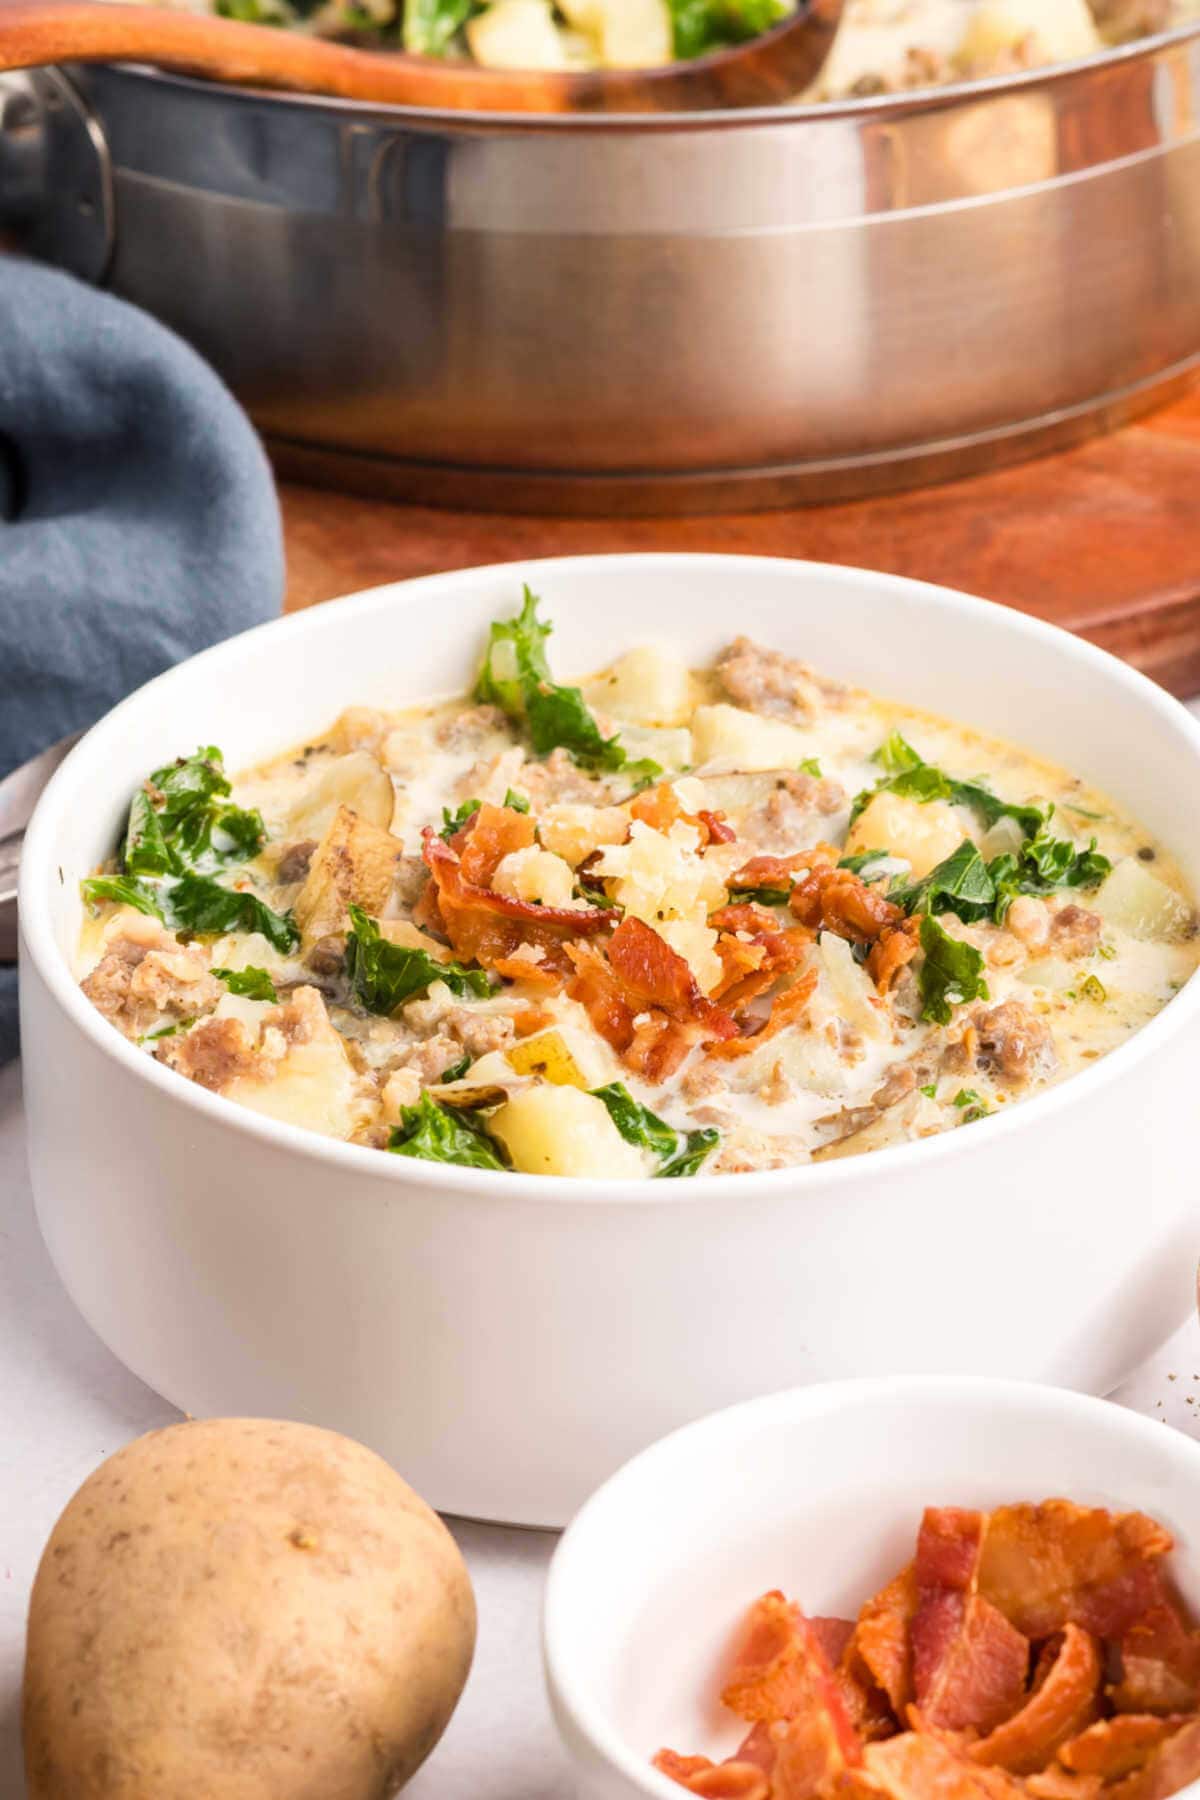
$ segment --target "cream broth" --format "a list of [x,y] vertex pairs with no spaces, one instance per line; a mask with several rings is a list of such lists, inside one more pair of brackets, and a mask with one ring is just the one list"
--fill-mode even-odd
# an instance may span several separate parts
[[353,708],[310,742],[230,780],[211,751],[155,772],[135,798],[122,851],[89,883],[77,973],[94,1004],[147,1054],[239,1104],[324,1134],[412,1157],[552,1175],[644,1178],[789,1167],[970,1127],[1108,1054],[1172,999],[1200,957],[1193,901],[1169,852],[1095,788],[1015,746],[834,682],[803,663],[739,639],[708,670],[690,671],[666,648],[637,648],[579,688],[558,687],[544,661],[547,629],[530,597],[518,618],[496,625],[474,695],[390,712]]

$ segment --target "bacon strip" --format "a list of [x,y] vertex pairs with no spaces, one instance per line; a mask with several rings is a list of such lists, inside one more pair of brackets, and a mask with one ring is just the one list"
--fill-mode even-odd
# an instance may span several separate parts
[[685,1757],[665,1748],[654,1757],[653,1766],[691,1792],[708,1800],[769,1800],[771,1785],[768,1775],[753,1763],[730,1759],[720,1765],[703,1756]]
[[1174,1714],[1195,1710],[1200,1701],[1200,1634],[1187,1626],[1165,1589],[1154,1604],[1122,1634],[1117,1644],[1122,1678],[1110,1691],[1110,1699],[1118,1712]]
[[724,843],[736,840],[736,832],[728,825],[723,812],[704,809],[693,815],[685,810],[670,782],[663,782],[637,795],[629,804],[630,817],[664,834],[675,824],[681,822],[698,830],[702,847],[714,843]]
[[791,910],[804,926],[813,931],[828,930],[853,942],[874,943],[886,928],[898,926],[904,918],[902,910],[888,901],[877,888],[869,886],[850,870],[822,866],[814,869],[792,892],[789,903]]
[[1141,1767],[1156,1749],[1189,1721],[1184,1717],[1158,1717],[1147,1715],[1126,1714],[1095,1723],[1058,1749],[1058,1760],[1070,1772],[1098,1777],[1105,1782],[1115,1781]]
[[696,1043],[736,1037],[738,1026],[729,1013],[702,995],[688,963],[643,921],[630,916],[621,921],[608,945],[608,960],[590,945],[570,944],[565,950],[572,969],[566,992],[583,1006],[596,1030],[626,1061],[629,1067],[653,1081],[661,1081],[673,1074]]
[[897,1718],[902,1717],[913,1696],[911,1644],[908,1632],[919,1602],[915,1568],[910,1565],[861,1609],[848,1656],[860,1660],[875,1684],[884,1694]]
[[930,1725],[954,1731],[966,1729],[987,1733],[1007,1719],[1022,1701],[1029,1670],[1029,1643],[993,1604],[976,1591],[985,1522],[983,1514],[955,1509],[928,1509],[921,1524],[915,1569],[919,1598],[911,1629],[915,1702]]
[[1144,1766],[1107,1789],[1105,1794],[1113,1800],[1164,1800],[1200,1777],[1200,1719],[1194,1718],[1153,1752]]
[[842,1701],[832,1667],[815,1625],[776,1590],[764,1596],[752,1609],[730,1679],[722,1695],[723,1702],[741,1717],[762,1726],[785,1720],[786,1731],[771,1733],[775,1751],[771,1781],[772,1800],[812,1800],[861,1762],[861,1748]]
[[818,984],[818,973],[814,968],[801,973],[793,984],[773,999],[767,1020],[758,1032],[729,1041],[710,1045],[709,1055],[718,1059],[734,1059],[747,1056],[799,1019],[808,1007]]
[[988,1515],[977,1587],[1023,1635],[1040,1641],[1073,1623],[1101,1638],[1118,1638],[1160,1601],[1160,1560],[1173,1548],[1171,1534],[1141,1513],[1114,1514],[1103,1509],[1085,1509],[1060,1499],[1043,1504],[1003,1507]]
[[868,954],[866,966],[878,992],[886,994],[891,991],[903,970],[919,953],[920,918],[912,917],[897,925],[885,927]]
[[656,1007],[678,1022],[698,1025],[711,1037],[726,1038],[736,1035],[737,1026],[728,1014],[701,993],[689,964],[646,923],[632,916],[622,919],[608,946],[609,962],[624,990],[639,1011],[647,1007]]
[[1060,1639],[1050,1640],[1035,1675],[1034,1689],[1024,1706],[973,1747],[970,1755],[980,1763],[1002,1766],[1014,1774],[1032,1774],[1046,1765],[1060,1745],[1075,1737],[1098,1716],[1103,1668],[1101,1646],[1092,1635],[1069,1623]]
[[1003,1771],[974,1764],[952,1742],[934,1733],[910,1731],[883,1743],[868,1745],[864,1753],[865,1769],[871,1792],[888,1800],[1026,1800],[1023,1785]]
[[[510,833],[500,836],[485,818],[483,824],[456,834],[454,842],[446,844],[430,827],[425,829],[422,856],[433,877],[413,914],[418,922],[441,929],[462,961],[475,961],[488,968],[509,958],[522,943],[538,944],[562,967],[562,948],[568,939],[590,937],[608,929],[611,923],[603,909],[557,909],[499,894],[473,880],[464,870],[492,873],[507,850],[502,847]],[[528,824],[525,816],[485,806],[479,813],[499,813]],[[462,840],[462,853],[455,847]]]
[[810,934],[799,928],[780,928],[772,914],[755,904],[729,904],[710,915],[709,924],[721,934],[716,948],[727,971],[715,993],[727,1011],[736,1012],[803,962],[811,942]]

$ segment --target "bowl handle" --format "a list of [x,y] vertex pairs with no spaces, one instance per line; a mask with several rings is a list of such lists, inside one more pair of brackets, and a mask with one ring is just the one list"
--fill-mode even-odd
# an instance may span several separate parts
[[111,264],[115,241],[111,167],[104,132],[73,83],[57,68],[0,73],[0,248],[14,249],[58,266],[91,283],[102,284]]

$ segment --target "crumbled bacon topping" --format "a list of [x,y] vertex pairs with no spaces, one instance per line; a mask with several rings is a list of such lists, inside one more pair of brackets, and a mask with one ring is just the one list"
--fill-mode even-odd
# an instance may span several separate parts
[[[603,909],[552,908],[497,893],[486,885],[505,855],[533,844],[535,828],[532,819],[511,809],[483,805],[447,844],[429,827],[424,834],[422,855],[432,877],[413,915],[418,923],[442,932],[460,958],[511,974],[514,968],[522,979],[538,979],[567,971],[562,952],[568,940],[596,936],[612,925]],[[544,953],[539,963],[511,962],[521,945],[539,946]]]
[[566,954],[574,968],[566,991],[585,1008],[595,1029],[635,1070],[653,1080],[662,1080],[675,1071],[695,1044],[736,1037],[738,1027],[729,1013],[702,994],[687,962],[648,925],[633,916],[620,922],[607,946],[607,957],[590,945],[568,944]]
[[713,843],[734,842],[737,833],[728,825],[721,811],[702,810],[694,814],[685,810],[671,782],[663,782],[635,796],[628,808],[631,819],[642,823],[663,834],[668,833],[675,824],[682,823],[696,829],[702,848]]
[[[1006,1506],[987,1514],[949,1507],[925,1512],[913,1562],[863,1608],[857,1621],[808,1618],[778,1590],[763,1596],[750,1611],[721,1699],[753,1729],[724,1764],[660,1751],[654,1765],[692,1792],[716,1800],[1140,1800],[1164,1800],[1200,1776],[1200,1717],[1195,1690],[1200,1638],[1167,1589],[1163,1561],[1172,1539],[1149,1518],[1051,1501],[1042,1506]],[[1153,1702],[1183,1694],[1187,1703],[1156,1714]]]
[[792,911],[802,924],[814,931],[825,930],[857,943],[874,943],[886,928],[898,926],[904,918],[903,910],[888,901],[877,887],[870,886],[851,870],[823,865],[813,869],[793,891],[789,903]]

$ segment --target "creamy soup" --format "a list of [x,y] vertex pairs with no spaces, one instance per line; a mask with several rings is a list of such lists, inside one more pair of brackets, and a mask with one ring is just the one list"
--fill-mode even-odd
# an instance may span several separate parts
[[131,802],[127,833],[110,866],[87,880],[79,973],[85,993],[118,1030],[179,1075],[273,1118],[398,1155],[532,1173],[641,1179],[786,1168],[967,1128],[1071,1075],[1116,1047],[1171,1000],[1200,957],[1193,901],[1167,848],[1076,775],[972,729],[848,687],[801,662],[740,637],[708,669],[692,670],[666,646],[637,646],[578,688],[556,683],[546,654],[550,629],[528,592],[518,615],[494,624],[471,695],[388,712],[354,707],[304,745],[231,779],[212,745],[150,774]]

